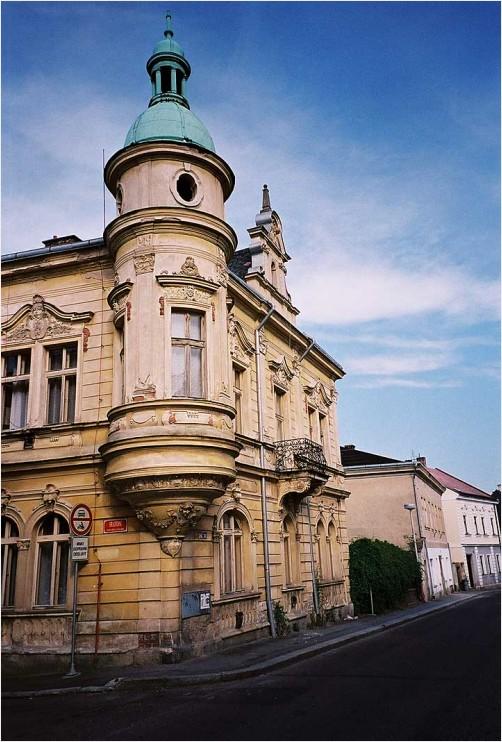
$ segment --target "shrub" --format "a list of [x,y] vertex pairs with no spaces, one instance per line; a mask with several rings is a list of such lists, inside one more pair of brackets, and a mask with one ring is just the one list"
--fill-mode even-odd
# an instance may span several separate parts
[[349,549],[349,568],[352,599],[356,613],[371,613],[371,607],[369,589],[373,594],[374,613],[380,613],[398,606],[410,588],[419,589],[421,578],[421,567],[414,553],[400,548],[386,541],[363,538],[351,543]]

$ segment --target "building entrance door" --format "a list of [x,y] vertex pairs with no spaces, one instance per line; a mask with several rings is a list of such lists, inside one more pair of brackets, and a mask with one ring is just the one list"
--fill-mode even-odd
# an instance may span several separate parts
[[472,567],[472,554],[468,554],[466,555],[467,559],[467,564],[469,577],[470,587],[474,589],[475,586]]

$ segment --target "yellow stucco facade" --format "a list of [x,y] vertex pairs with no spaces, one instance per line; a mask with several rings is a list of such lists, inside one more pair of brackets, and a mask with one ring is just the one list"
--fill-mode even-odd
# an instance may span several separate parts
[[105,182],[117,201],[117,213],[100,239],[83,242],[75,238],[49,241],[44,249],[8,256],[3,263],[3,487],[2,494],[4,570],[2,580],[4,656],[11,659],[64,657],[69,651],[73,581],[69,551],[69,516],[74,505],[87,504],[93,516],[88,561],[80,566],[78,577],[77,661],[137,662],[208,651],[217,646],[270,633],[275,603],[280,603],[290,622],[307,623],[312,612],[330,611],[335,620],[350,613],[345,483],[339,453],[336,382],[344,375],[340,366],[294,325],[297,313],[285,284],[287,256],[279,217],[271,207],[267,188],[251,234],[250,248],[236,252],[236,236],[225,220],[224,205],[234,186],[233,172],[217,154],[188,142],[138,142],[115,153],[105,168]]

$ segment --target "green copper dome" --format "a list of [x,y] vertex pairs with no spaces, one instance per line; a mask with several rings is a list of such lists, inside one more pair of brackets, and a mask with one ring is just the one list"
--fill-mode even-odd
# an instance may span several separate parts
[[214,152],[214,143],[205,126],[191,111],[185,93],[186,83],[191,71],[189,64],[180,45],[174,40],[171,24],[171,16],[168,11],[166,18],[166,28],[163,39],[156,45],[147,63],[147,69],[152,85],[152,94],[148,109],[138,116],[130,128],[125,141],[125,147],[144,142],[155,141],[170,141],[196,145]]
[[214,152],[215,148],[212,138],[203,123],[187,108],[174,100],[159,102],[150,107],[139,116],[132,125],[127,135],[124,146],[150,141],[172,141],[197,145]]

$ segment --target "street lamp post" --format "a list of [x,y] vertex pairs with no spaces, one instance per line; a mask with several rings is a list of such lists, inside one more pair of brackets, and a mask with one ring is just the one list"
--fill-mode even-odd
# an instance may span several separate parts
[[414,546],[417,561],[419,561],[417,545],[416,537],[413,520],[412,513],[417,507],[413,504],[408,503],[403,506],[405,510],[408,510],[410,514],[410,520],[412,531]]

